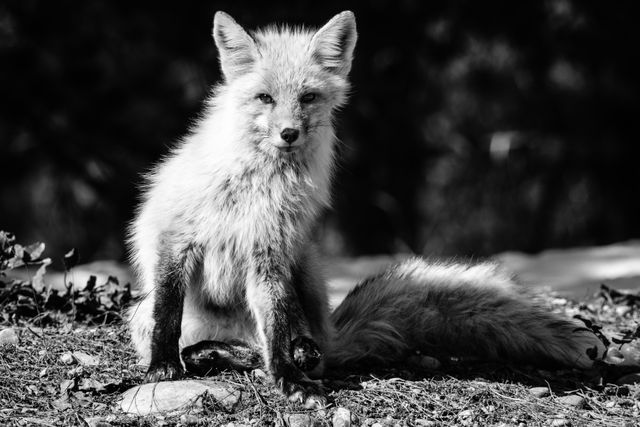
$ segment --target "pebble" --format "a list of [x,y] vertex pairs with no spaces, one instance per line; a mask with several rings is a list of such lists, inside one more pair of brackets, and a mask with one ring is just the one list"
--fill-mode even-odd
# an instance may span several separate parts
[[559,403],[576,408],[581,408],[583,407],[585,403],[585,399],[583,397],[576,395],[568,395],[566,396],[558,397],[557,400]]
[[268,376],[263,370],[258,368],[253,370],[252,373],[254,377],[264,381],[268,380]]
[[198,417],[192,414],[184,414],[180,416],[180,423],[188,426],[191,425],[197,425],[198,421]]
[[534,397],[541,398],[551,395],[548,387],[534,387],[529,389],[529,391]]
[[107,421],[102,417],[92,417],[88,418],[83,419],[87,424],[90,427],[111,427],[112,425],[111,423]]
[[0,347],[7,345],[17,345],[19,340],[16,332],[14,328],[7,328],[0,331]]
[[347,408],[338,407],[335,411],[332,419],[332,423],[333,427],[351,427],[351,413]]
[[73,356],[70,352],[66,352],[59,356],[59,360],[64,364],[66,365],[70,365],[75,363],[75,360]]
[[285,415],[284,418],[287,423],[288,427],[312,427],[316,424],[314,418],[307,414],[300,413],[298,414],[293,414]]
[[630,306],[625,305],[623,306],[617,306],[615,310],[616,311],[616,315],[620,317],[623,317],[628,314],[632,311],[632,307]]
[[201,397],[205,394],[213,398],[227,410],[232,410],[237,404],[241,397],[241,393],[223,382],[208,380],[183,380],[181,381],[168,381],[143,384],[132,388],[123,393],[118,403],[121,409],[127,413],[144,416],[152,414],[157,414],[177,410],[203,406]]

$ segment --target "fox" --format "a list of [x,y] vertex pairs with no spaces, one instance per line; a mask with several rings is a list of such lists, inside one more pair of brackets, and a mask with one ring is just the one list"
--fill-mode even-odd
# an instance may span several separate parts
[[327,403],[320,379],[330,370],[370,363],[384,365],[401,363],[414,352],[438,356],[472,357],[519,363],[557,365],[587,368],[593,365],[593,353],[604,351],[600,340],[574,320],[552,313],[497,264],[488,261],[471,263],[412,258],[360,282],[334,311],[329,310],[327,285],[312,234],[322,212],[330,206],[332,181],[337,160],[334,119],[350,93],[349,75],[358,36],[353,12],[341,11],[320,28],[273,26],[249,32],[221,10],[213,19],[213,37],[218,53],[222,79],[213,89],[202,114],[187,135],[147,174],[140,203],[128,232],[128,246],[143,298],[130,308],[127,316],[132,342],[142,363],[148,366],[144,382],[176,380],[188,372],[204,373],[222,369],[248,369],[260,366],[286,398],[313,407]]

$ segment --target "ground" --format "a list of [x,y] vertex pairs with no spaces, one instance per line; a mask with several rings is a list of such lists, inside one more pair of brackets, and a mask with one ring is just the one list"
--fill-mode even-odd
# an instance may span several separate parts
[[[636,425],[640,412],[640,384],[636,384],[639,367],[602,366],[587,372],[573,370],[549,371],[528,367],[464,361],[444,361],[440,367],[431,359],[418,354],[404,365],[392,368],[336,374],[323,382],[328,392],[329,407],[318,410],[305,410],[301,405],[287,403],[274,389],[262,371],[221,373],[214,378],[241,393],[238,402],[229,407],[207,395],[197,404],[176,412],[142,417],[124,414],[117,403],[123,392],[140,383],[145,370],[139,366],[119,314],[130,298],[128,287],[113,278],[87,286],[81,291],[70,289],[58,294],[37,290],[35,285],[43,278],[36,273],[32,280],[0,279],[0,425],[75,425],[88,426],[187,425],[322,425],[405,426],[455,425],[470,426],[499,425],[503,426],[570,425]],[[604,335],[637,344],[640,296],[634,293],[620,293],[605,287],[597,294],[578,302],[552,295],[547,298],[550,309],[572,316],[579,315],[603,327]],[[29,247],[24,250],[35,255],[41,249]],[[69,257],[69,268],[73,268],[72,253]],[[619,342],[610,344],[612,349],[619,347]],[[34,256],[21,256],[29,262]]]

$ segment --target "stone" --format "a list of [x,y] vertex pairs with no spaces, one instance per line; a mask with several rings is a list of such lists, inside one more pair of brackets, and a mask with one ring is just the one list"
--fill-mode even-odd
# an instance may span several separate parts
[[558,397],[557,400],[560,403],[564,405],[569,406],[576,408],[581,408],[583,407],[585,403],[585,399],[583,397],[576,395],[568,395],[566,396]]
[[124,393],[118,403],[121,409],[126,413],[144,416],[152,414],[157,414],[184,409],[202,407],[202,400],[205,395],[211,396],[226,409],[230,411],[234,408],[241,398],[241,393],[227,384],[222,382],[209,380],[184,380],[180,381],[168,381],[144,384],[131,388]]
[[332,423],[333,427],[351,427],[351,413],[347,408],[337,407],[332,418]]
[[180,417],[180,423],[186,426],[195,425],[199,424],[198,423],[198,418],[196,415],[190,414],[182,414]]
[[529,392],[534,396],[538,398],[541,398],[549,396],[550,394],[548,387],[534,387],[529,389]]
[[87,424],[90,427],[111,427],[112,425],[110,422],[106,421],[106,419],[102,417],[88,417],[90,418],[85,418],[84,420]]
[[312,427],[316,424],[314,418],[307,414],[303,413],[299,413],[295,414],[283,415],[288,427]]
[[12,345],[16,346],[19,341],[17,334],[14,328],[6,328],[0,331],[0,347],[5,346]]
[[63,364],[68,365],[74,364],[76,361],[73,356],[70,352],[66,352],[59,356],[59,359]]

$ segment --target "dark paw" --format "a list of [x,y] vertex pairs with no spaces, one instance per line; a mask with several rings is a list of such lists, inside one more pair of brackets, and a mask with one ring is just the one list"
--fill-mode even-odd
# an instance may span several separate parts
[[299,369],[306,372],[310,371],[316,367],[322,358],[322,353],[316,343],[311,338],[300,336],[291,341],[291,356],[294,363]]
[[305,375],[298,371],[299,375],[287,375],[276,379],[277,388],[292,402],[303,403],[306,408],[317,409],[325,407],[327,403],[323,388],[319,381],[314,381],[309,379]]
[[177,380],[183,376],[184,371],[179,361],[163,361],[151,364],[143,380],[145,383],[149,383],[163,381]]

